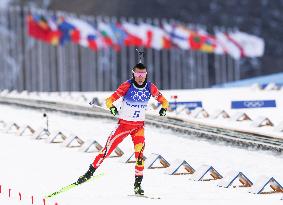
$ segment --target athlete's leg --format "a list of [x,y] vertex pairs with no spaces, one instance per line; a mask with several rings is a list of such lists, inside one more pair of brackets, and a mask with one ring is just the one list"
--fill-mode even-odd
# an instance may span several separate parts
[[134,146],[136,162],[135,169],[135,175],[137,176],[141,176],[143,175],[144,163],[143,156],[143,152],[145,147],[144,136],[144,129],[145,128],[141,127],[140,128],[136,130],[132,133],[131,134],[132,139]]
[[113,132],[111,134],[107,140],[105,147],[100,151],[93,162],[93,166],[95,169],[99,167],[105,158],[109,157],[110,155],[117,146],[122,142],[124,138],[128,136],[132,131],[129,127],[122,124],[119,124],[118,128]]
[[135,156],[136,160],[135,169],[135,180],[134,189],[136,194],[140,194],[143,195],[144,193],[144,192],[141,187],[141,183],[143,178],[144,162],[143,157],[143,152],[145,147],[144,136],[144,129],[145,128],[141,127],[132,133],[131,134],[133,143],[134,143]]
[[89,167],[89,168],[86,173],[79,178],[76,183],[79,184],[83,183],[84,182],[91,178],[94,173],[99,166],[100,166],[104,159],[108,157],[111,153],[125,137],[129,135],[132,131],[129,127],[119,124],[116,130],[112,132],[110,136],[108,138],[105,146],[99,153],[96,157],[92,164]]

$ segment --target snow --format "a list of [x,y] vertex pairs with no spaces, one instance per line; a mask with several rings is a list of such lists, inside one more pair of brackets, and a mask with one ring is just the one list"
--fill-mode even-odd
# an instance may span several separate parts
[[[283,117],[283,101],[282,99],[283,89],[279,90],[260,90],[253,87],[242,87],[238,88],[225,88],[227,89],[219,88],[205,89],[183,90],[166,90],[162,92],[166,98],[172,102],[175,101],[170,97],[177,95],[177,101],[201,101],[205,110],[211,115],[217,110],[225,110],[231,117],[238,112],[245,112],[252,120],[256,120],[259,117],[263,116],[268,118],[275,126],[256,127],[252,126],[253,121],[234,122],[228,120],[230,119],[212,119],[208,118],[202,119],[195,119],[183,112],[176,114],[176,112],[168,112],[166,116],[178,117],[188,121],[198,123],[235,130],[260,134],[264,134],[273,137],[283,137],[283,132],[279,132],[274,129],[278,126],[283,126],[282,115]],[[46,92],[38,96],[34,94],[28,95],[20,95],[24,98],[42,99],[50,101],[69,103],[85,106],[89,106],[89,104],[82,100],[79,100],[79,96],[83,93],[64,93],[60,96],[56,93],[47,94]],[[231,109],[231,101],[236,101],[239,100],[252,100],[276,100],[276,108],[262,108],[240,109]],[[104,104],[105,98],[109,96],[112,92],[85,92],[84,95],[90,102],[94,96],[96,97]],[[150,105],[148,112],[152,114],[158,114]],[[152,98],[149,104],[156,103],[156,101]],[[20,94],[10,94],[9,97],[18,96]],[[115,105],[119,107],[120,100],[118,100]]]
[[[97,171],[97,175],[103,172],[103,176],[97,178],[92,181],[58,196],[51,200],[46,201],[46,205],[58,203],[64,205],[81,204],[85,205],[96,204],[169,204],[180,202],[191,204],[249,204],[283,204],[280,200],[283,194],[273,194],[255,195],[248,192],[249,188],[224,188],[216,187],[220,180],[212,181],[190,181],[191,175],[184,175],[172,176],[165,173],[166,169],[145,169],[144,174],[143,187],[147,195],[160,196],[160,200],[130,197],[128,195],[133,194],[134,172],[134,164],[127,164],[123,162],[133,153],[133,146],[129,136],[119,146],[126,154],[121,158],[108,158]],[[28,136],[19,136],[12,133],[8,134],[0,131],[0,183],[1,187],[0,204],[31,204],[31,195],[35,197],[35,204],[43,204],[42,198],[65,185],[74,182],[79,176],[85,172],[97,153],[83,153],[77,148],[66,148],[59,144],[49,144],[42,140],[35,140]],[[283,172],[282,155],[264,151],[252,150],[229,146],[221,143],[215,143],[191,137],[168,130],[146,126],[145,134],[146,138],[145,156],[155,153],[161,154],[169,163],[178,159],[185,160],[196,170],[204,164],[212,165],[223,177],[232,170],[243,172],[253,183],[263,175],[275,178],[279,183],[283,183]],[[53,134],[58,129],[68,134],[74,133],[80,136],[85,140],[93,138],[103,145],[111,131],[117,126],[115,121],[74,116],[55,112],[48,112],[50,128]],[[39,111],[0,104],[0,120],[11,121],[16,121],[19,125],[28,124],[36,128],[44,126],[45,120],[42,116],[43,111]],[[22,192],[23,200],[19,201],[18,192]],[[274,110],[271,117],[279,118]],[[7,196],[11,188],[11,199]],[[165,95],[170,96],[170,91]],[[182,91],[177,94],[182,96]],[[193,96],[192,91],[189,96]]]

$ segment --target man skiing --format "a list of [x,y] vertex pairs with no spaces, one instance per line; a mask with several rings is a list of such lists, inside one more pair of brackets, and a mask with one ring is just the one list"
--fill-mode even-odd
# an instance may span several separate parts
[[[143,157],[143,153],[145,146],[144,139],[144,127],[145,113],[149,99],[152,96],[160,103],[162,107],[159,112],[159,116],[165,116],[169,103],[159,91],[155,85],[147,80],[147,69],[140,61],[132,70],[133,75],[132,79],[128,80],[120,85],[116,91],[108,98],[106,100],[106,106],[114,116],[119,114],[118,126],[116,130],[112,132],[108,138],[105,146],[96,157],[85,174],[78,179],[76,183],[80,184],[90,179],[96,170],[101,164],[105,158],[109,157],[113,150],[130,134],[134,145],[136,162],[135,167],[135,175],[134,192],[138,195],[144,195],[144,191],[141,187],[141,183],[143,178],[144,162]],[[120,110],[118,110],[112,103],[121,97],[123,98]]]

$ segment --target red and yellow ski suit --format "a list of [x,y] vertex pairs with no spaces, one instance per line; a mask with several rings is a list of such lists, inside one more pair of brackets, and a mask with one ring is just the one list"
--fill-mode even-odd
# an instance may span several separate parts
[[98,168],[105,158],[109,157],[113,150],[130,134],[134,145],[136,162],[135,169],[135,176],[142,176],[144,167],[143,154],[145,144],[144,131],[144,127],[145,113],[149,99],[152,96],[161,104],[163,108],[167,109],[169,103],[159,91],[157,87],[153,83],[149,82],[142,88],[138,88],[135,84],[133,78],[121,84],[118,88],[110,97],[106,99],[106,106],[109,108],[113,106],[113,102],[123,96],[123,100],[119,112],[119,116],[118,127],[111,134],[108,138],[105,146],[96,157],[93,163],[93,168]]

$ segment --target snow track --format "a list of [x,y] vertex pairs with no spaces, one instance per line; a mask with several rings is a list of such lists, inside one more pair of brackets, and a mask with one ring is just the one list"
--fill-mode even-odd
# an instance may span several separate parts
[[[98,170],[97,174],[104,172],[104,176],[54,198],[46,203],[46,205],[55,205],[55,201],[60,205],[68,205],[117,204],[167,204],[178,203],[201,204],[245,204],[249,203],[262,205],[269,204],[280,205],[282,194],[255,195],[248,192],[250,188],[223,188],[217,187],[219,180],[202,182],[190,180],[190,175],[173,176],[166,174],[164,169],[145,169],[143,185],[146,194],[161,197],[160,201],[143,198],[129,198],[128,195],[133,193],[134,171],[134,164],[124,164],[125,158],[108,158]],[[35,196],[35,204],[43,205],[42,197],[75,180],[87,169],[89,164],[93,159],[96,153],[84,153],[75,148],[65,148],[58,144],[44,143],[44,140],[33,140],[26,136],[18,136],[12,133],[8,134],[0,132],[0,161],[1,165],[0,174],[0,183],[2,187],[0,195],[0,204],[10,205],[19,204],[31,204],[30,197]],[[282,155],[267,152],[244,149],[225,145],[190,136],[185,133],[177,133],[173,130],[155,128],[158,124],[161,128],[163,121],[158,122],[155,118],[155,124],[149,125],[154,119],[149,119],[145,132],[146,142],[145,156],[149,156],[152,152],[161,154],[170,163],[177,159],[186,159],[196,171],[203,164],[213,165],[224,177],[231,170],[241,171],[254,182],[262,175],[275,177],[281,184],[283,180],[282,169]],[[77,109],[72,105],[59,108],[69,110],[65,112],[55,112],[56,104],[51,102],[52,108],[48,110],[44,102],[40,102],[37,109],[27,109],[28,107],[5,105],[0,105],[0,115],[2,120],[9,121],[16,120],[20,125],[26,123],[36,127],[42,124],[42,112],[54,110],[48,113],[50,118],[50,126],[52,130],[62,130],[68,133],[75,133],[86,138],[94,138],[103,144],[116,123],[112,118],[102,110],[93,111],[86,108]],[[121,148],[125,153],[126,158],[133,153],[133,146],[130,138],[126,138],[121,144]],[[178,130],[183,128],[182,122],[174,119],[170,126],[178,126]],[[21,192],[23,197],[20,203],[18,193]],[[25,102],[32,107],[37,107],[31,102]],[[7,197],[9,189],[11,189],[11,198]],[[81,117],[76,113],[82,112]]]
[[[182,119],[166,117],[167,118],[160,118],[156,116],[151,115],[147,115],[146,119],[146,123],[155,126],[173,130],[177,132],[186,134],[191,137],[203,138],[215,141],[222,141],[236,146],[247,147],[251,147],[257,149],[268,150],[281,153],[283,150],[283,138],[277,138],[258,134],[243,132],[216,127],[210,126],[203,124],[185,121]],[[65,113],[70,113],[75,115],[92,117],[99,118],[116,119],[103,109],[97,107],[91,108],[89,107],[65,103],[40,100],[24,99],[18,98],[0,97],[0,103],[7,104],[14,104],[14,105],[36,109],[55,111],[59,111]]]

